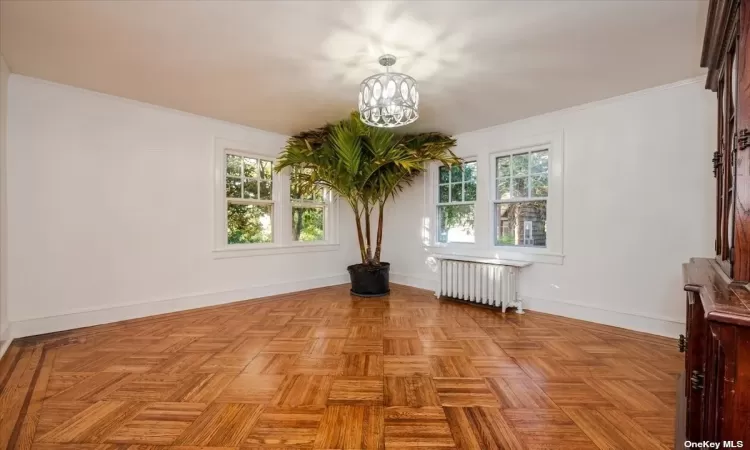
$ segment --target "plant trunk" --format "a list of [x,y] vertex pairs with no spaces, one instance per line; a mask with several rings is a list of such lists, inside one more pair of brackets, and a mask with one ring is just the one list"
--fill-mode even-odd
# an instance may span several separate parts
[[379,266],[380,262],[382,243],[383,225],[384,219],[384,203],[380,201],[379,205],[378,218],[378,224],[376,242],[376,246],[374,259],[374,263]]
[[363,236],[362,228],[361,223],[361,214],[358,208],[354,205],[352,205],[353,210],[355,214],[355,219],[357,231],[357,235],[359,244],[361,260],[362,260],[362,264],[366,264],[366,259],[365,244]]
[[366,250],[366,264],[372,264],[372,257],[371,234],[371,209],[370,205],[366,203],[364,212],[365,228]]

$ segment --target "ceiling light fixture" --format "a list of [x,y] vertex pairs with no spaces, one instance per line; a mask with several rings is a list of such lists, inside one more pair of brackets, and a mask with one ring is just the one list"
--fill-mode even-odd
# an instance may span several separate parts
[[386,53],[378,59],[379,63],[386,68],[386,72],[371,76],[361,81],[358,104],[361,120],[370,126],[388,128],[402,126],[416,121],[418,117],[418,111],[419,95],[416,80],[410,76],[400,73],[390,72],[390,67],[396,63],[396,57]]

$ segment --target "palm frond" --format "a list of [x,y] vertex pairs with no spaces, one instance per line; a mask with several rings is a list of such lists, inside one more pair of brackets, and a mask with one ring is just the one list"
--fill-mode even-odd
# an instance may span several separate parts
[[[348,202],[357,217],[370,211],[378,204],[380,209],[388,199],[392,199],[427,169],[428,163],[436,161],[449,166],[463,163],[451,150],[456,144],[455,138],[439,133],[427,133],[399,136],[388,129],[370,127],[364,124],[357,113],[353,112],[348,118],[339,122],[303,132],[289,138],[274,167],[277,172],[289,167],[297,169],[294,181],[302,191],[325,187]],[[375,260],[377,264],[380,252],[379,243]],[[364,264],[366,252],[361,248]],[[365,241],[359,233],[360,245]],[[383,230],[379,226],[378,235]]]

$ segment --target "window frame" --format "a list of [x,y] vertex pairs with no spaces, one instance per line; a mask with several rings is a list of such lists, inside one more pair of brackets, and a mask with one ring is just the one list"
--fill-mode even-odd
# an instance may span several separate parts
[[[421,225],[419,231],[423,248],[427,255],[451,255],[530,262],[557,265],[564,264],[563,241],[563,203],[565,140],[564,130],[559,129],[541,133],[505,133],[502,128],[494,128],[477,132],[465,137],[459,134],[456,154],[467,161],[477,161],[477,192],[475,214],[475,243],[453,243],[445,244],[436,242],[437,231],[436,218],[438,163],[432,163],[422,180],[424,201]],[[495,176],[493,162],[495,157],[517,150],[543,146],[549,149],[548,169],[547,248],[533,247],[494,246],[494,195]],[[430,266],[432,259],[428,256],[425,262]]]
[[477,192],[475,200],[472,202],[450,203],[455,205],[464,204],[473,204],[475,217],[474,232],[475,237],[474,242],[455,242],[443,243],[438,241],[438,236],[439,228],[437,223],[439,200],[439,168],[443,165],[438,162],[431,162],[425,175],[424,187],[425,191],[425,216],[422,231],[422,242],[425,247],[445,248],[456,247],[464,249],[476,247],[477,243],[477,206],[479,197],[480,183],[480,164],[477,156],[462,156],[463,162],[473,162],[477,164],[477,174],[476,176]]
[[[450,201],[446,203],[440,201],[440,186],[447,184],[439,182],[440,168],[445,166],[438,163],[436,170],[435,182],[433,185],[433,194],[435,199],[434,206],[435,228],[433,240],[437,245],[471,245],[476,244],[476,225],[477,195],[475,191],[475,198],[472,202],[464,200],[457,202]],[[464,205],[473,206],[475,219],[474,228],[474,242],[441,242],[438,240],[439,228],[438,220],[439,216],[438,209],[442,206],[466,206]],[[479,189],[477,177],[478,169],[478,163],[476,158],[465,158],[461,165],[462,169],[462,179],[461,183],[462,195],[462,200],[466,195],[466,181],[464,177],[465,172],[463,166],[468,163],[474,163],[476,168],[474,184],[477,190]],[[452,196],[452,185],[456,184],[449,178],[447,185],[449,188],[449,200]]]
[[280,149],[265,150],[256,148],[252,143],[216,138],[214,144],[214,184],[213,257],[217,259],[279,254],[330,251],[334,251],[339,249],[338,234],[338,200],[328,192],[326,198],[326,213],[324,219],[325,241],[293,241],[292,236],[292,203],[290,193],[290,169],[285,169],[281,173],[271,172],[272,192],[271,200],[249,199],[232,200],[233,203],[252,204],[272,204],[272,241],[267,243],[229,244],[227,238],[227,206],[230,200],[226,196],[226,154],[232,154],[252,158],[269,160],[276,164],[276,155]]
[[[283,211],[280,211],[279,185],[281,181],[279,175],[272,170],[271,181],[271,200],[262,199],[258,198],[254,199],[247,198],[234,199],[226,196],[226,189],[227,169],[226,164],[227,156],[231,155],[246,158],[269,161],[273,164],[276,157],[274,157],[228,147],[223,149],[222,165],[224,192],[223,198],[224,202],[223,215],[222,214],[224,232],[223,239],[227,248],[236,249],[254,249],[271,247],[277,244],[281,222],[279,221],[283,220]],[[270,205],[272,209],[271,212],[271,241],[259,243],[228,244],[227,240],[227,212],[229,203],[247,205]],[[240,175],[243,183],[245,179],[244,175]],[[260,175],[257,176],[258,184],[260,181]],[[244,183],[242,188],[244,191]]]
[[[564,258],[563,249],[563,169],[564,165],[563,156],[563,133],[555,133],[550,135],[533,137],[519,141],[514,145],[510,145],[501,150],[489,153],[487,160],[490,171],[489,175],[490,181],[487,194],[488,215],[487,228],[490,252],[498,257],[556,264],[562,264]],[[496,226],[495,205],[501,203],[497,196],[497,175],[494,161],[498,157],[521,153],[528,153],[544,149],[548,150],[548,183],[546,223],[547,228],[546,241],[546,247],[496,245],[495,234]],[[538,200],[532,197],[524,201]]]
[[[489,187],[490,191],[490,200],[492,204],[490,215],[491,228],[490,241],[494,247],[513,249],[526,248],[548,250],[547,238],[545,233],[545,246],[519,245],[498,244],[496,234],[498,227],[496,210],[498,205],[517,203],[527,203],[537,201],[545,201],[545,217],[549,209],[550,183],[550,171],[549,162],[551,158],[551,153],[549,145],[542,144],[529,147],[516,149],[501,153],[495,153],[491,155],[490,162],[490,170],[492,174],[492,182]],[[513,192],[513,181],[517,178],[513,176],[513,168],[512,157],[516,155],[523,155],[525,154],[529,156],[527,167],[528,172],[525,177],[528,180],[527,185],[527,197],[512,197],[509,199],[504,199],[498,198],[498,193],[497,184],[498,180],[497,171],[497,159],[503,157],[511,157],[510,162],[509,188],[509,192]],[[529,196],[532,187],[530,181],[533,175],[530,170],[531,158],[531,154],[537,152],[546,151],[548,156],[548,164],[547,171],[543,174],[547,175],[547,195],[543,197],[535,197]]]
[[[288,197],[290,203],[288,212],[289,224],[289,238],[292,245],[300,246],[311,245],[324,245],[332,240],[332,222],[333,224],[332,210],[333,196],[329,189],[321,187],[322,201],[303,199],[293,199],[291,196],[291,168],[282,172],[287,174],[290,188]],[[323,208],[323,227],[324,239],[316,241],[303,241],[294,239],[294,231],[290,221],[293,220],[293,209],[296,207],[309,208]]]

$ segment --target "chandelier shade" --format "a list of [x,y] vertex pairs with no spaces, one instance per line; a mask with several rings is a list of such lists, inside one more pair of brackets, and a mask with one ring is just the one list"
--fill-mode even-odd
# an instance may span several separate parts
[[383,55],[379,60],[380,64],[386,67],[386,72],[371,76],[361,81],[358,104],[361,120],[370,126],[387,128],[403,126],[416,121],[418,117],[419,94],[416,79],[402,73],[390,72],[389,67],[395,63],[396,59],[393,55]]

